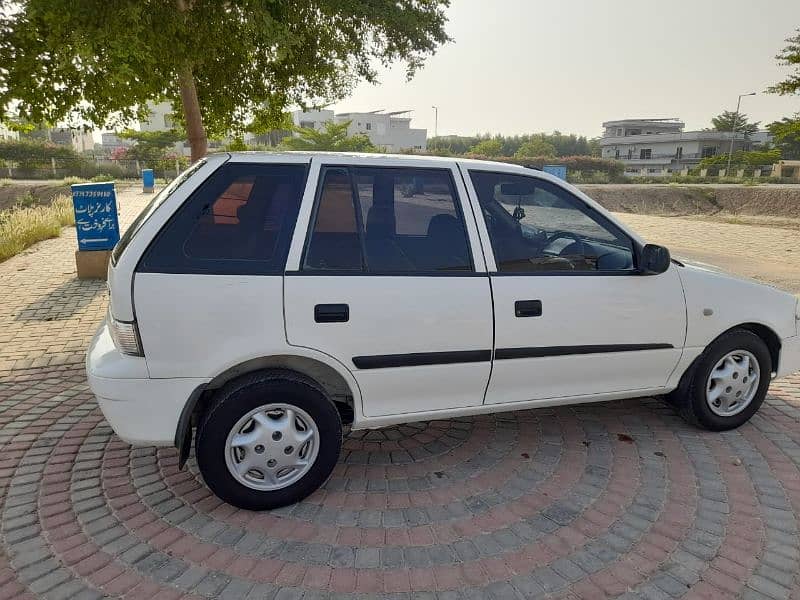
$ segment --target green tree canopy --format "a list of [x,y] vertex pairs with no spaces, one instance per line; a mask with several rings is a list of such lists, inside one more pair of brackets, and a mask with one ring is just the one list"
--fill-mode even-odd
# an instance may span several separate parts
[[476,144],[469,149],[469,152],[477,155],[493,157],[503,155],[503,144],[501,140],[497,139],[486,139],[476,143]]
[[554,145],[544,139],[540,138],[538,139],[532,139],[522,143],[513,156],[520,158],[531,157],[556,157],[556,149]]
[[795,35],[790,37],[785,40],[787,44],[779,54],[775,57],[781,66],[789,67],[791,71],[789,75],[782,81],[771,87],[766,90],[770,93],[776,93],[782,95],[788,95],[800,93],[800,28],[798,28]]
[[158,159],[164,156],[167,149],[172,147],[175,143],[185,139],[184,134],[178,130],[162,131],[137,131],[128,129],[123,131],[118,134],[119,138],[128,139],[136,143],[127,150],[125,156],[132,159],[149,160]]
[[738,114],[734,111],[726,111],[711,119],[714,131],[729,132],[733,131],[735,124],[735,131],[738,133],[743,133],[746,138],[758,131],[759,122],[750,123],[746,114],[739,112]]
[[779,121],[771,123],[768,128],[774,139],[774,144],[781,152],[782,158],[792,160],[800,160],[800,112],[789,118],[787,117]]
[[37,122],[70,120],[108,127],[145,117],[147,101],[171,100],[178,119],[183,121],[195,160],[206,152],[207,134],[216,137],[242,130],[257,111],[279,122],[287,105],[339,100],[361,79],[376,81],[376,65],[402,59],[410,77],[439,46],[447,41],[444,10],[450,0],[238,0],[139,0],[133,3],[103,0],[18,0],[0,5],[0,108],[14,108],[21,117]]
[[378,150],[366,135],[360,134],[348,137],[347,130],[352,121],[346,121],[339,123],[328,121],[322,130],[298,127],[293,129],[299,136],[284,139],[281,143],[282,147],[289,150],[353,152],[374,152]]
[[[771,165],[781,159],[781,152],[776,148],[771,150],[743,151],[738,151],[734,152],[731,158],[731,170],[749,167],[755,167]],[[718,166],[723,167],[727,164],[728,158],[727,153],[701,159],[699,166],[701,168],[706,168],[712,166]]]
[[501,151],[500,156],[519,156],[518,152],[521,146],[530,141],[544,142],[553,146],[556,156],[585,156],[592,155],[592,144],[583,136],[577,136],[573,134],[564,134],[557,131],[550,134],[546,133],[528,134],[509,136],[483,134],[472,136],[440,136],[429,139],[427,146],[429,152],[442,154],[457,155],[473,152],[472,148],[477,144],[486,140],[498,140],[501,144]]

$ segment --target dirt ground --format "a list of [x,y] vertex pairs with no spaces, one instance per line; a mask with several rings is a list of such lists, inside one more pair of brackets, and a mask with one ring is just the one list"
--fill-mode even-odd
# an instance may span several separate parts
[[623,213],[617,213],[618,217],[629,225],[648,241],[667,246],[674,257],[710,264],[736,274],[774,285],[800,296],[800,231],[791,228],[723,222],[707,218],[685,217],[669,217]]
[[8,209],[18,203],[20,199],[29,193],[35,197],[38,204],[49,204],[53,197],[62,194],[70,194],[70,186],[59,179],[52,181],[5,181],[0,184],[0,211]]

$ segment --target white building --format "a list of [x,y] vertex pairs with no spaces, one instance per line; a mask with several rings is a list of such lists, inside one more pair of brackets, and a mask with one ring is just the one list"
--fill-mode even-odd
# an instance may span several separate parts
[[427,145],[427,129],[410,128],[411,117],[402,115],[407,115],[411,111],[397,111],[385,113],[381,110],[368,112],[354,112],[334,114],[333,110],[324,110],[304,111],[298,110],[291,113],[294,126],[319,130],[325,127],[325,123],[332,121],[339,123],[350,121],[348,129],[348,135],[365,134],[375,146],[383,148],[388,152],[397,152],[405,150],[425,151]]
[[140,130],[148,132],[168,131],[174,128],[174,123],[172,115],[173,111],[171,103],[166,101],[157,104],[150,102],[147,103],[147,108],[149,111],[149,115],[147,119],[140,122]]
[[[147,108],[149,112],[148,118],[140,122],[139,127],[140,131],[147,132],[154,132],[169,131],[175,128],[172,104],[168,101],[157,103],[147,102]],[[173,151],[177,154],[180,155],[191,156],[191,150],[188,141],[174,143]],[[209,148],[214,145],[209,140]]]
[[19,133],[10,129],[9,127],[2,123],[0,123],[0,141],[11,140],[19,140]]
[[127,148],[133,145],[133,141],[131,140],[119,137],[115,132],[105,132],[101,134],[101,143],[104,154],[109,154],[118,148]]
[[[677,118],[668,119],[627,119],[603,122],[604,134],[600,141],[602,158],[619,160],[625,163],[625,175],[665,175],[696,166],[702,158],[728,153],[732,136],[731,132],[705,131],[683,131],[685,124]],[[758,143],[762,143],[763,135],[746,138],[740,133],[736,133],[734,140],[733,151],[750,150]]]
[[94,138],[92,132],[81,129],[62,127],[49,129],[47,136],[52,143],[60,145],[71,145],[74,151],[80,153],[94,150]]

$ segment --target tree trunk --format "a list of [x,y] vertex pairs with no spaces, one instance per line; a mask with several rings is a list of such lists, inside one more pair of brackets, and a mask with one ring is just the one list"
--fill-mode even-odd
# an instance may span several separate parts
[[207,152],[207,137],[203,122],[193,73],[191,68],[188,64],[179,71],[179,85],[186,126],[186,130],[191,150],[191,161],[194,162],[205,156]]
[[[205,156],[207,152],[207,135],[203,124],[192,65],[188,63],[180,66],[178,76],[179,87],[186,125],[186,130],[191,151],[191,161],[195,162]],[[186,20],[188,12],[192,9],[194,0],[176,0],[178,10]]]

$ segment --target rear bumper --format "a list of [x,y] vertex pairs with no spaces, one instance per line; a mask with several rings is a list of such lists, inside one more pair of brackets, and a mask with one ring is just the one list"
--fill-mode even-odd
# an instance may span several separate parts
[[118,436],[127,442],[136,445],[173,446],[178,425],[183,408],[195,389],[209,380],[200,378],[183,378],[153,379],[148,377],[145,359],[121,354],[114,346],[105,323],[97,331],[87,355],[86,366],[88,382],[106,419]]
[[782,339],[781,342],[781,348],[778,367],[776,377],[782,377],[793,373],[800,370],[800,335]]

